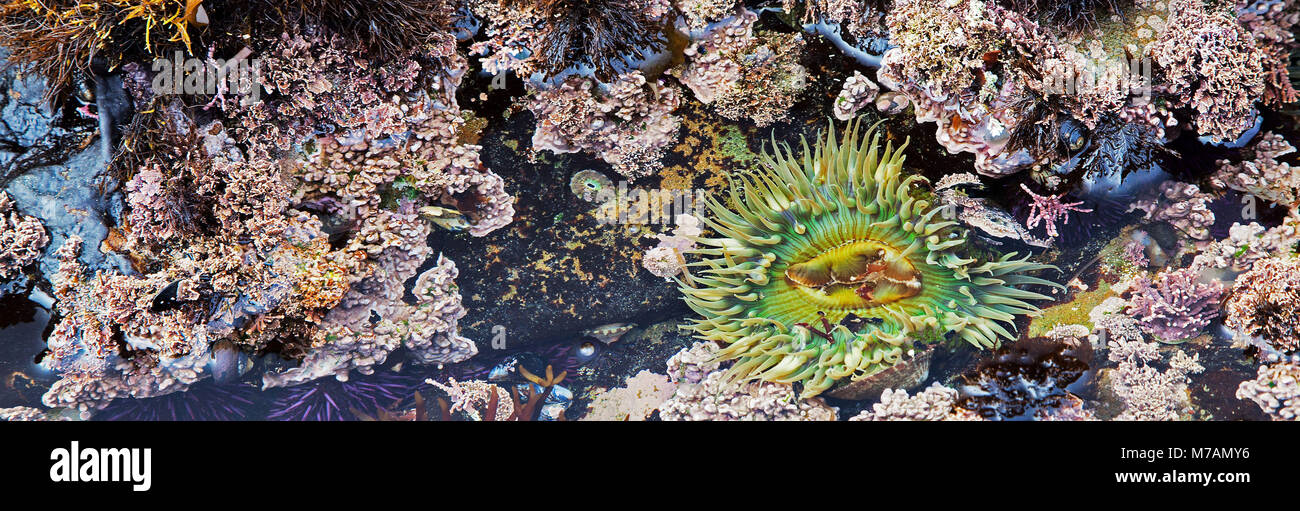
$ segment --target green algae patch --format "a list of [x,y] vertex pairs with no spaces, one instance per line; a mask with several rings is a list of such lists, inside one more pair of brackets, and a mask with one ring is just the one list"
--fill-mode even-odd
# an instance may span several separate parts
[[1109,283],[1101,281],[1096,289],[1089,291],[1077,293],[1071,301],[1043,309],[1039,315],[1030,322],[1028,329],[1028,337],[1041,337],[1057,326],[1076,324],[1087,325],[1090,329],[1094,327],[1089,318],[1089,312],[1107,298],[1115,295],[1112,291]]

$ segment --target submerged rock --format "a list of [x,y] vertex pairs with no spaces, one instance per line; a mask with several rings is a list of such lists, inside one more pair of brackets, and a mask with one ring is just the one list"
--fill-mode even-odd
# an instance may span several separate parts
[[[116,224],[123,208],[121,194],[115,193],[118,183],[107,175],[107,164],[97,143],[83,143],[81,148],[71,147],[74,138],[95,136],[93,128],[75,130],[63,127],[62,111],[54,111],[41,99],[46,89],[43,81],[35,76],[20,77],[11,69],[0,75],[1,105],[0,139],[11,143],[0,145],[0,185],[12,198],[16,209],[23,214],[38,217],[48,230],[51,239],[40,261],[40,271],[47,276],[57,270],[59,260],[53,253],[72,235],[79,235],[86,243],[80,260],[93,268],[116,266],[130,272],[129,264],[119,259],[107,260],[98,246],[108,237],[110,226]],[[126,94],[120,89],[114,93]]]

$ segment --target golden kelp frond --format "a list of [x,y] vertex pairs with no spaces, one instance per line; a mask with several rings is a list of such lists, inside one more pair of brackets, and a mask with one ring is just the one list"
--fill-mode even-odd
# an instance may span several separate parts
[[0,44],[10,49],[9,61],[46,78],[48,86],[45,99],[49,101],[64,97],[71,90],[76,71],[88,71],[92,57],[104,57],[110,65],[118,62],[124,52],[138,45],[147,54],[163,54],[163,42],[181,42],[190,51],[190,43],[188,9],[199,6],[194,0],[8,0],[0,8]]

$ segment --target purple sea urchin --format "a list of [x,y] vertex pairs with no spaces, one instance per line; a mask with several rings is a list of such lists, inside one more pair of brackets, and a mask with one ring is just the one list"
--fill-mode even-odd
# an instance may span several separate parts
[[418,379],[386,372],[382,372],[370,377],[341,381],[331,378],[325,378],[313,383],[290,387],[285,395],[275,401],[268,419],[290,421],[336,421],[353,419],[352,409],[370,413],[386,408],[396,401],[410,397],[418,383]]
[[802,157],[797,157],[788,145],[778,146],[775,155],[762,154],[763,169],[733,175],[728,203],[710,197],[706,202],[713,216],[704,220],[720,237],[699,239],[680,287],[689,306],[702,315],[692,327],[698,338],[725,343],[718,358],[740,360],[728,371],[731,379],[804,383],[804,397],[817,395],[842,378],[860,379],[899,363],[912,340],[931,340],[950,333],[978,347],[994,347],[1015,336],[1001,324],[1038,309],[1025,300],[1045,300],[1049,297],[1014,286],[1058,284],[1023,273],[1054,267],[1014,258],[1014,253],[983,263],[956,252],[967,241],[955,222],[938,217],[943,209],[913,196],[912,184],[926,181],[922,176],[902,177],[903,148],[879,147],[880,134],[873,128],[861,134],[859,124],[852,123],[838,142],[832,129],[811,148],[804,139]]
[[248,419],[249,410],[258,391],[253,386],[237,384],[223,385],[208,382],[194,385],[186,391],[145,399],[117,399],[96,416],[95,420],[162,421],[235,421]]

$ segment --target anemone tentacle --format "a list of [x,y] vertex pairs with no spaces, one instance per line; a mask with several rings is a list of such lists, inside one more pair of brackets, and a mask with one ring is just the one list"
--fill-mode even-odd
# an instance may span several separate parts
[[1054,282],[1024,273],[1056,268],[1009,253],[988,262],[962,256],[966,237],[955,221],[940,216],[940,207],[913,196],[911,187],[928,181],[920,175],[902,175],[906,143],[880,145],[881,132],[854,121],[837,138],[833,124],[813,146],[801,138],[801,154],[772,138],[772,153],[762,151],[759,169],[733,173],[724,201],[711,197],[704,202],[711,215],[702,220],[718,237],[695,237],[698,247],[688,252],[687,272],[677,282],[687,304],[700,315],[689,327],[697,338],[723,343],[718,358],[737,360],[727,374],[729,381],[761,380],[786,383],[803,382],[803,397],[815,396],[843,378],[856,379],[878,373],[900,362],[911,341],[951,335],[981,348],[994,348],[1004,339],[1014,339],[1014,318],[1039,310],[1031,301],[1050,297],[1015,286],[1060,286]]

